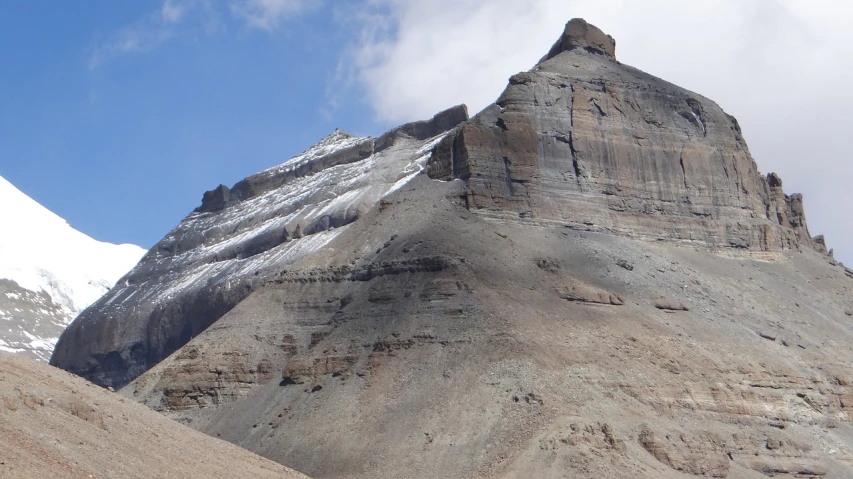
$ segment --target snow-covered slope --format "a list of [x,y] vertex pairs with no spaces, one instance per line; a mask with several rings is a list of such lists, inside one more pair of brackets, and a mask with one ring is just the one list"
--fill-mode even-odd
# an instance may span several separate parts
[[108,291],[119,278],[141,259],[146,250],[134,245],[116,245],[97,241],[76,230],[66,221],[27,196],[0,176],[0,223],[2,230],[0,237],[0,351],[27,352],[43,360],[48,360],[55,343],[64,328],[81,311]]
[[[469,118],[466,107],[458,106],[440,113],[429,120],[408,124],[376,137],[359,137],[339,130],[285,163],[241,180],[231,188],[221,185],[203,195],[202,204],[152,248],[142,261],[109,292],[77,317],[58,342],[50,362],[103,385],[121,387],[199,334],[246,297],[268,282],[278,280],[283,270],[320,250],[335,251],[334,240],[374,208],[381,208],[389,194],[404,187],[423,170],[436,144],[453,128]],[[100,371],[88,371],[93,366],[100,367],[104,352],[110,355],[109,366]],[[387,238],[370,249],[381,248]],[[93,333],[109,329],[107,334]]]

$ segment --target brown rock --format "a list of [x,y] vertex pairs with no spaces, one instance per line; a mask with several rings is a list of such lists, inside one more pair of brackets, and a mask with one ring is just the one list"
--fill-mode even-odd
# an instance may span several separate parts
[[602,290],[593,286],[574,281],[558,289],[558,293],[560,297],[569,301],[586,303],[590,303],[610,305],[623,305],[624,301],[619,295]]
[[542,61],[552,58],[563,52],[577,49],[581,49],[615,59],[615,40],[609,35],[607,35],[598,28],[589,24],[584,19],[576,18],[569,21],[566,26],[562,37],[557,41],[548,54]]
[[680,302],[666,298],[662,297],[655,299],[654,304],[655,308],[662,310],[671,312],[682,311],[689,311],[689,308]]
[[730,466],[725,451],[725,442],[719,437],[709,432],[695,437],[682,434],[672,434],[661,437],[656,436],[649,427],[645,425],[641,427],[638,439],[641,446],[659,461],[675,470],[696,476],[723,478],[728,476]]

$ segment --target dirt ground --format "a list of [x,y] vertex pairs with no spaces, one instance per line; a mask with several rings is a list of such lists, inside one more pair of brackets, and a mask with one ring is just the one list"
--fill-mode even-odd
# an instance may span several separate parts
[[305,478],[305,476],[223,441],[202,434],[166,418],[142,406],[63,371],[19,355],[0,353],[0,478],[176,478],[199,477],[236,478]]

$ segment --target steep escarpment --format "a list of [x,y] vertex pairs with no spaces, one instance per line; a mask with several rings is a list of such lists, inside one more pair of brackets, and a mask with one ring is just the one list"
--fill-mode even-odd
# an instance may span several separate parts
[[249,177],[230,188],[222,185],[204,194],[202,204],[148,252],[139,264],[99,301],[86,311],[63,333],[51,362],[102,385],[121,387],[196,336],[285,267],[320,250],[373,207],[378,207],[386,194],[400,188],[421,171],[436,141],[447,131],[469,118],[465,106],[459,106],[436,115],[433,119],[402,126],[378,138],[360,138],[338,130],[302,154],[281,165]]
[[785,197],[777,176],[761,177],[736,120],[710,100],[616,61],[614,40],[582,20],[573,20],[551,51],[532,71],[514,75],[499,100],[443,140],[427,169],[431,177],[441,179],[460,178],[466,180],[468,207],[487,216],[526,224],[563,225],[642,238],[701,243],[705,245],[771,251],[816,247],[806,228],[801,196]]
[[[498,102],[468,121],[461,107],[370,140],[339,133],[295,159],[232,188],[219,187],[139,266],[158,267],[84,314],[78,327],[64,336],[53,362],[105,384],[128,384],[119,392],[194,428],[320,478],[735,477],[843,477],[853,465],[853,379],[849,374],[853,280],[808,233],[801,196],[785,194],[776,175],[760,176],[736,122],[709,100],[615,62],[615,41],[589,24],[573,21],[535,70],[515,76]],[[142,357],[155,350],[160,359]]]

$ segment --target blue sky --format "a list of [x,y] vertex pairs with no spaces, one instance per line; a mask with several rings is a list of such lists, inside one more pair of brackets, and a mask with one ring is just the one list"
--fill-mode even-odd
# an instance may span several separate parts
[[87,234],[110,242],[133,242],[149,248],[199,203],[202,193],[221,183],[231,184],[248,175],[288,159],[338,127],[362,134],[378,133],[385,127],[355,94],[341,102],[327,91],[335,86],[340,53],[353,38],[327,8],[309,8],[294,16],[283,16],[275,29],[254,26],[220,2],[212,13],[199,8],[185,13],[180,24],[170,24],[161,19],[163,2],[100,0],[73,2],[11,0],[0,5],[0,175]]
[[203,192],[223,183],[228,185],[297,154],[338,127],[357,134],[374,135],[402,122],[424,118],[455,104],[466,103],[473,114],[497,98],[510,75],[531,68],[553,43],[569,18],[582,17],[616,37],[618,59],[712,99],[738,118],[761,173],[779,172],[789,193],[803,192],[811,233],[824,233],[840,259],[853,263],[853,222],[845,221],[853,202],[853,144],[847,140],[853,128],[853,35],[847,21],[853,14],[853,3],[822,0],[712,0],[701,3],[678,0],[323,0],[3,0],[0,13],[0,175],[82,231],[100,240],[152,246],[198,204]]

